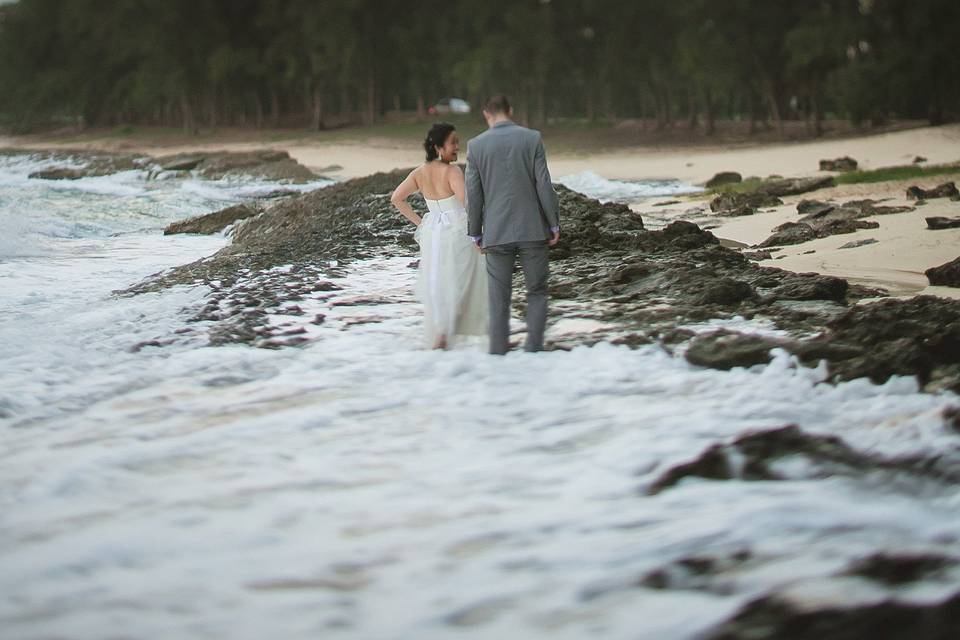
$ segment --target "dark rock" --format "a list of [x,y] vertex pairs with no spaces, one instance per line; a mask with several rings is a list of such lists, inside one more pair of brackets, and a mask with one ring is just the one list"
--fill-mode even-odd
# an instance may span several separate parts
[[705,285],[705,289],[699,299],[699,304],[711,304],[727,306],[735,305],[754,296],[754,292],[749,283],[729,278],[719,278]]
[[773,234],[756,247],[763,248],[776,246],[800,244],[818,238],[817,233],[810,225],[801,222],[799,223],[787,222],[775,228]]
[[939,266],[928,269],[924,272],[931,285],[937,286],[960,287],[960,256],[957,259]]
[[757,192],[771,196],[780,197],[792,195],[797,195],[820,189],[837,186],[835,180],[829,176],[824,177],[777,179],[769,180],[763,183],[758,187]]
[[879,241],[875,239],[869,238],[856,241],[852,241],[844,244],[839,247],[839,249],[849,249],[878,243]]
[[925,217],[928,229],[935,230],[940,230],[954,228],[960,228],[960,218],[934,217]]
[[854,562],[843,574],[866,577],[889,586],[895,586],[912,583],[938,573],[944,569],[957,564],[956,560],[943,555],[911,554],[903,554],[891,555],[883,553],[878,553]]
[[172,223],[164,229],[164,235],[183,233],[205,234],[210,235],[221,231],[232,223],[257,215],[263,211],[254,205],[246,204],[238,204],[215,212]]
[[960,625],[960,591],[946,599],[929,601],[903,600],[891,598],[878,602],[848,605],[843,603],[811,605],[792,601],[789,596],[775,594],[762,596],[743,606],[730,620],[699,636],[700,640],[755,640],[763,638],[782,640],[856,640],[871,638],[891,640],[953,640]]
[[295,182],[304,182],[316,179],[316,175],[295,161],[285,151],[264,150],[236,153],[220,153],[207,156],[196,167],[202,177],[217,179],[233,176],[253,177],[270,180],[289,180]]
[[844,380],[867,377],[877,383],[884,383],[893,375],[912,375],[917,377],[922,386],[938,380],[944,388],[960,390],[960,374],[945,367],[960,362],[960,305],[956,301],[930,296],[918,296],[904,300],[884,300],[853,307],[841,316],[828,322],[823,337],[810,341],[810,345],[843,345],[849,349],[850,354],[841,358],[835,354],[830,357],[830,370],[833,379]]
[[960,197],[960,192],[957,188],[954,182],[948,182],[938,186],[933,189],[927,190],[917,186],[912,186],[908,188],[906,192],[907,198],[917,200],[922,199],[927,200],[935,198],[949,198]]
[[747,252],[746,251],[742,254],[750,260],[755,261],[759,261],[772,259],[772,252],[765,250],[761,250],[757,251]]
[[651,206],[657,207],[661,207],[668,206],[676,204],[681,204],[681,201],[677,200],[669,200],[655,203]]
[[784,203],[778,197],[764,193],[731,193],[718,194],[710,203],[710,209],[715,212],[740,208],[746,206],[755,209],[765,207],[770,207],[782,205]]
[[821,171],[827,171],[844,172],[855,171],[858,167],[857,161],[852,158],[847,156],[831,160],[819,160],[819,167]]
[[705,184],[706,188],[712,188],[723,185],[729,184],[740,183],[743,179],[741,174],[737,172],[721,172],[716,174],[709,180]]
[[864,229],[872,229],[879,228],[879,223],[873,221],[850,219],[845,220],[830,220],[815,227],[815,231],[818,238],[828,237],[834,235],[854,233],[859,230]]
[[156,158],[155,162],[159,165],[162,170],[169,171],[189,171],[194,169],[204,160],[204,156],[195,154],[186,153]]
[[800,215],[817,215],[827,213],[836,208],[836,205],[819,201],[803,199],[797,205],[797,210]]
[[[956,459],[935,454],[931,457],[913,456],[890,458],[855,450],[837,436],[826,434],[808,434],[794,424],[779,428],[747,432],[728,444],[713,444],[692,461],[676,465],[661,474],[646,490],[646,494],[652,495],[674,486],[686,478],[699,478],[713,480],[778,481],[782,480],[819,479],[835,476],[849,476],[862,477],[869,473],[874,475],[876,481],[887,483],[892,477],[909,477],[951,484],[960,478]],[[780,467],[778,463],[785,459],[795,461],[801,458],[805,464]]]
[[874,216],[894,214],[913,211],[915,207],[907,206],[877,206],[877,201],[869,199],[850,201],[843,204],[844,209],[853,209],[859,212],[859,218]]
[[944,409],[943,416],[946,425],[953,431],[960,434],[960,406],[951,406]]
[[804,475],[808,477],[826,477],[842,469],[858,469],[866,466],[862,456],[854,451],[839,438],[831,435],[813,435],[805,433],[796,424],[780,428],[748,432],[727,445],[715,444],[706,449],[693,461],[675,466],[664,473],[648,488],[647,494],[655,494],[675,485],[683,479],[693,477],[718,480],[736,479],[747,480],[782,480],[788,478],[772,466],[781,458],[801,456],[809,460],[812,464],[804,466]]
[[29,173],[28,178],[33,179],[56,180],[76,180],[87,176],[84,170],[68,168],[52,168]]
[[913,159],[913,163],[916,164],[923,163],[928,161],[926,157],[921,156],[917,156]]
[[845,300],[849,285],[847,281],[840,278],[815,274],[790,274],[782,279],[780,283],[768,294],[767,299],[771,301],[776,300],[792,300],[796,301],[813,300],[829,300],[841,302]]
[[701,335],[693,339],[685,353],[686,360],[692,364],[716,369],[727,370],[736,367],[748,367],[759,364],[768,364],[772,358],[770,354],[771,349],[782,346],[783,342],[772,338],[726,331],[718,331],[709,334]]
[[742,205],[737,208],[719,211],[718,215],[726,217],[737,217],[754,215],[756,213],[756,209],[747,205]]
[[861,219],[868,216],[898,213],[904,210],[913,210],[909,207],[876,207],[873,201],[867,200],[850,202],[840,207],[818,202],[805,200],[800,203],[807,214],[797,223],[788,222],[774,229],[774,233],[766,240],[758,246],[763,247],[798,244],[814,239],[855,232],[861,229],[879,228],[879,223]]

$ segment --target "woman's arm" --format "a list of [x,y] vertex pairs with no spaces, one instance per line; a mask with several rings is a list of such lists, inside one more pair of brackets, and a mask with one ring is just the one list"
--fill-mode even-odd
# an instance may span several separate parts
[[392,204],[398,209],[400,213],[418,227],[421,222],[421,218],[406,201],[409,196],[417,192],[419,189],[416,178],[416,174],[419,169],[414,169],[397,187],[394,191],[391,197]]

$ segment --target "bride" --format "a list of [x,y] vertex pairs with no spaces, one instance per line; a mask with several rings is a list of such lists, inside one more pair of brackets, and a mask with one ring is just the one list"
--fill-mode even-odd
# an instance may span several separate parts
[[[431,128],[424,143],[426,162],[412,171],[392,194],[391,201],[401,214],[418,227],[415,236],[420,246],[420,258],[416,292],[425,309],[426,343],[436,349],[452,348],[456,336],[471,335],[481,336],[487,334],[487,277],[485,259],[476,245],[468,236],[464,175],[456,163],[460,141],[453,125],[439,122]],[[421,219],[407,201],[408,196],[420,191],[428,207],[428,213]]]

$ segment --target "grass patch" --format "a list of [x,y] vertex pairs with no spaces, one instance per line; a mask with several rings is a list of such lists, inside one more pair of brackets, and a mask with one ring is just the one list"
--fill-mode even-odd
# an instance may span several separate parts
[[865,171],[856,171],[840,174],[835,177],[837,184],[854,184],[906,180],[955,173],[960,172],[960,162],[951,164],[926,166],[910,165],[889,167]]

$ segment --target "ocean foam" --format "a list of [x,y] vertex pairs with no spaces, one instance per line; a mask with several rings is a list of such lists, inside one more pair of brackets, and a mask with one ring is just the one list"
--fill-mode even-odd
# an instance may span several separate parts
[[655,180],[633,181],[611,180],[604,178],[591,170],[557,178],[555,181],[573,190],[603,202],[617,202],[630,204],[654,197],[695,193],[703,190],[699,188],[676,180]]

